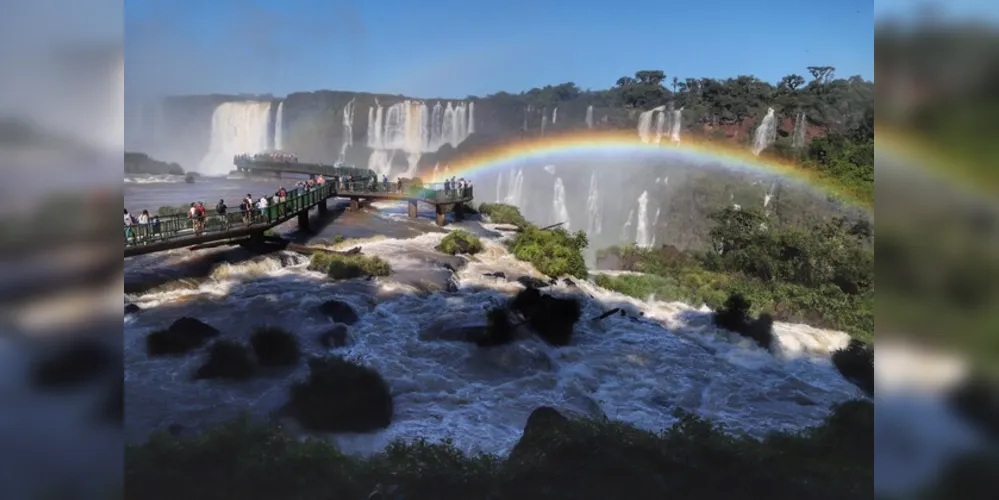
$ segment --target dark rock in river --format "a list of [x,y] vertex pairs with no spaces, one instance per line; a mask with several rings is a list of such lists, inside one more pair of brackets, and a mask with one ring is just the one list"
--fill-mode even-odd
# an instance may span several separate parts
[[208,359],[194,374],[194,380],[202,379],[223,378],[227,379],[244,380],[250,378],[255,370],[248,350],[244,345],[228,340],[216,340],[209,349]]
[[342,324],[336,324],[330,329],[323,332],[319,335],[319,344],[328,349],[333,348],[339,348],[346,347],[350,342],[348,327]]
[[337,300],[329,300],[320,305],[320,312],[325,315],[331,318],[334,322],[352,325],[357,322],[359,318],[352,306],[345,302]]
[[182,317],[171,324],[169,328],[151,333],[146,337],[147,353],[150,356],[179,355],[185,354],[195,349],[202,347],[207,340],[220,334],[219,330],[197,319],[188,317]]
[[522,437],[509,454],[509,461],[520,461],[537,452],[548,441],[568,423],[569,419],[551,407],[543,406],[532,411],[525,425]]
[[125,304],[124,309],[124,314],[126,315],[131,314],[135,314],[141,311],[141,309],[138,305],[131,303],[127,304]]
[[575,324],[580,318],[582,310],[579,301],[573,298],[561,298],[550,295],[544,295],[536,288],[526,288],[517,294],[511,303],[510,308],[524,317],[532,330],[550,345],[561,346],[569,345]]
[[301,354],[297,338],[291,333],[279,327],[265,326],[255,330],[251,336],[251,344],[258,362],[262,366],[291,366],[297,364]]
[[506,277],[505,273],[501,272],[495,272],[493,273],[484,273],[483,276],[492,277],[499,279],[506,279]]
[[549,283],[540,279],[529,276],[520,276],[515,280],[519,283],[528,288],[544,288],[549,286]]
[[292,416],[303,428],[314,431],[363,433],[385,428],[390,424],[393,414],[393,402],[388,385],[378,372],[371,368],[337,357],[310,360],[309,364],[310,374],[308,378],[292,385],[290,401],[282,408],[281,413]]

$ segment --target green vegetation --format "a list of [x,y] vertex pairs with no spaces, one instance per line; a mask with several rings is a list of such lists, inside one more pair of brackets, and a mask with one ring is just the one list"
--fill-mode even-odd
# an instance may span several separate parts
[[480,214],[488,216],[493,223],[498,224],[507,224],[522,228],[526,227],[529,223],[520,212],[519,208],[511,205],[497,203],[493,204],[483,203],[478,206],[478,210]]
[[143,153],[124,152],[124,173],[129,174],[166,175],[185,175],[184,169],[176,163],[168,163],[156,160]]
[[353,498],[493,498],[501,499],[612,498],[723,498],[819,499],[870,498],[873,478],[873,405],[868,402],[849,402],[835,408],[824,424],[797,434],[779,433],[762,440],[728,435],[719,428],[692,415],[679,413],[679,423],[661,433],[651,433],[614,421],[576,421],[563,418],[553,410],[541,408],[532,415],[522,439],[507,458],[462,453],[450,443],[396,442],[371,458],[361,459],[341,454],[330,441],[314,438],[299,440],[273,425],[253,425],[246,417],[191,438],[179,439],[160,432],[142,444],[125,448],[125,497],[153,500],[234,498],[249,499],[295,498],[302,499]]
[[550,277],[572,276],[585,279],[588,275],[588,270],[586,266],[582,252],[589,244],[585,233],[581,231],[571,234],[561,228],[543,230],[532,225],[528,224],[508,245],[511,252],[517,259],[531,263],[540,272]]
[[327,273],[330,278],[335,280],[350,279],[371,276],[387,276],[391,274],[391,266],[378,256],[371,257],[359,254],[343,254],[324,252],[317,252],[312,254],[308,269]]
[[476,236],[464,230],[455,230],[446,235],[439,244],[435,247],[438,251],[452,255],[463,254],[473,255],[482,251],[483,247],[481,240]]
[[753,210],[726,209],[712,216],[715,226],[709,234],[713,250],[706,252],[683,252],[671,247],[644,249],[633,247],[616,247],[600,252],[597,259],[617,259],[620,269],[641,272],[647,275],[599,276],[595,280],[600,286],[642,299],[653,295],[660,300],[672,300],[698,304],[703,303],[717,310],[731,294],[739,294],[749,301],[752,314],[766,313],[781,321],[802,322],[816,326],[843,330],[867,342],[873,341],[874,323],[874,261],[871,227],[864,222],[850,223],[842,218],[819,224],[809,230],[785,226],[767,227],[767,217]]

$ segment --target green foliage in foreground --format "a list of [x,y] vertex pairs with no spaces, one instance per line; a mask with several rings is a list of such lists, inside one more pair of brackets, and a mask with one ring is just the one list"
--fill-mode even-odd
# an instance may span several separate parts
[[371,276],[387,276],[391,274],[391,266],[385,261],[379,257],[354,254],[349,255],[323,252],[317,252],[312,255],[308,269],[324,272],[333,280],[350,279]]
[[455,230],[446,235],[442,240],[435,248],[438,251],[452,255],[463,254],[473,255],[482,251],[483,247],[481,240],[476,236],[464,230]]
[[517,207],[510,205],[498,203],[493,204],[485,203],[481,203],[478,208],[479,213],[488,216],[493,223],[498,224],[508,224],[513,225],[519,228],[524,228],[530,224],[523,216]]
[[751,301],[753,314],[767,313],[781,321],[798,322],[845,331],[864,341],[872,341],[874,329],[874,286],[873,251],[866,244],[871,229],[863,224],[848,225],[845,221],[837,220],[817,226],[808,231],[790,227],[768,228],[764,217],[755,211],[727,209],[713,216],[716,223],[710,234],[715,251],[704,253],[682,252],[672,247],[645,249],[634,247],[614,248],[600,252],[599,257],[615,256],[623,269],[647,274],[640,275],[598,276],[595,281],[602,287],[642,299],[652,296],[659,300],[704,304],[713,309],[719,308],[730,294],[739,294]]
[[161,432],[145,443],[125,449],[125,497],[152,500],[237,498],[244,499],[364,499],[378,490],[389,498],[532,499],[603,499],[720,498],[817,499],[871,498],[873,477],[873,404],[856,401],[837,406],[825,424],[798,434],[774,434],[761,441],[728,435],[709,423],[690,415],[682,415],[678,424],[657,435],[615,421],[569,421],[540,429],[521,441],[509,458],[464,454],[449,443],[392,443],[385,451],[364,460],[340,454],[329,442],[314,438],[298,440],[272,425],[254,426],[244,418],[189,439],[178,439]]

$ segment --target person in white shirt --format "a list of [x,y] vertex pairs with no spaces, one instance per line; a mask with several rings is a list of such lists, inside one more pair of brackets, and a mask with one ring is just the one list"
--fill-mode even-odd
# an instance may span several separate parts
[[268,207],[268,202],[266,196],[262,196],[258,202],[257,205],[258,209],[260,209],[262,215],[266,215],[266,211]]
[[132,218],[127,209],[124,209],[124,230],[126,242],[132,238]]

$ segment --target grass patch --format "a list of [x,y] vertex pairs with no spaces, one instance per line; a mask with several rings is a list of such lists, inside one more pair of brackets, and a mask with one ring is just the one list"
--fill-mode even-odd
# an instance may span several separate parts
[[298,340],[293,334],[282,328],[274,326],[264,326],[256,329],[251,335],[250,342],[259,364],[263,366],[291,366],[297,364],[301,356]]
[[315,431],[338,432],[368,432],[387,427],[391,422],[393,411],[393,402],[388,385],[377,371],[356,362],[337,357],[310,360],[310,374],[306,380],[295,383],[291,388],[291,397],[283,411],[295,418],[304,428]]
[[464,230],[455,230],[446,235],[442,240],[435,248],[440,252],[452,255],[463,254],[473,255],[482,251],[483,247],[481,240],[476,236]]
[[350,279],[371,276],[387,276],[391,274],[391,266],[381,258],[376,256],[371,257],[359,254],[346,255],[320,252],[312,254],[308,269],[316,271],[324,272],[333,280]]
[[483,203],[478,206],[478,212],[483,215],[488,216],[491,222],[497,224],[507,224],[522,228],[526,227],[530,224],[516,206],[499,203],[492,204],[488,203]]
[[619,422],[532,418],[524,438],[509,458],[462,453],[450,443],[396,442],[372,457],[361,459],[342,454],[328,441],[316,438],[296,439],[273,425],[253,425],[245,417],[192,438],[176,438],[163,431],[142,444],[125,448],[125,498],[198,500],[220,498],[262,499],[285,498],[314,499],[341,498],[495,498],[499,499],[660,498],[707,498],[831,499],[871,497],[873,477],[873,406],[868,402],[850,402],[835,408],[824,424],[800,433],[776,433],[761,441],[729,435],[717,427],[694,416],[681,414],[679,423],[661,433],[646,432]]

